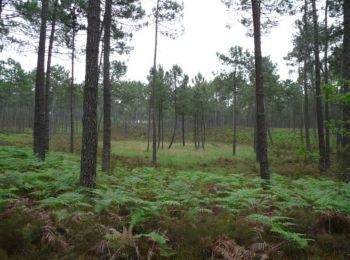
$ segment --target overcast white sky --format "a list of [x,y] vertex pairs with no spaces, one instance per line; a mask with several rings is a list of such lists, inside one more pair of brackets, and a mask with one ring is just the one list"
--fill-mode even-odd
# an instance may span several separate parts
[[[184,18],[182,22],[185,29],[184,34],[175,40],[169,39],[161,36],[159,40],[158,57],[158,64],[160,64],[166,69],[170,69],[172,65],[177,64],[181,66],[186,74],[193,78],[199,71],[208,79],[213,79],[213,73],[221,70],[222,68],[216,56],[216,52],[227,53],[231,46],[238,45],[253,51],[253,39],[246,36],[247,29],[242,26],[238,21],[240,17],[236,17],[233,11],[229,12],[220,0],[184,0]],[[153,62],[154,42],[154,26],[145,28],[135,33],[131,45],[135,48],[128,56],[123,58],[127,60],[128,70],[125,79],[145,81]],[[279,26],[275,28],[267,35],[262,38],[262,50],[264,56],[270,55],[273,61],[278,63],[278,71],[282,79],[287,78],[289,69],[283,59],[292,48],[292,35],[294,31],[294,17],[281,17]],[[21,54],[13,57],[20,62],[26,70],[33,69],[36,65],[36,56],[34,53],[25,55]],[[84,55],[78,58],[76,66],[76,79],[79,83],[84,80],[85,74]],[[69,56],[65,57],[61,55],[53,57],[53,63],[64,65],[69,69]],[[153,5],[154,0],[143,0],[142,3],[148,6]],[[4,58],[15,55],[12,52],[3,53]],[[225,28],[228,23],[232,25],[231,29]],[[84,38],[78,41],[85,45]]]

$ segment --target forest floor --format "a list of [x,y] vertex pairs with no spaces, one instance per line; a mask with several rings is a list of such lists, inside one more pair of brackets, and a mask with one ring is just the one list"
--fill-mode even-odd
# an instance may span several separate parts
[[[86,259],[251,259],[311,259],[349,259],[350,252],[350,184],[338,181],[339,175],[331,174],[320,177],[317,171],[317,158],[296,149],[277,144],[270,149],[271,182],[269,187],[262,186],[258,174],[258,166],[253,149],[247,145],[238,145],[237,155],[233,158],[231,145],[223,143],[208,143],[205,150],[194,151],[193,143],[183,147],[177,143],[170,151],[166,147],[159,151],[159,164],[157,168],[150,167],[150,153],[145,153],[146,143],[139,141],[112,141],[112,171],[110,175],[102,174],[98,165],[97,188],[93,191],[79,188],[80,154],[68,154],[66,150],[68,137],[56,136],[51,143],[53,152],[48,153],[46,162],[40,162],[31,154],[31,134],[0,135],[0,259],[75,259],[79,257]],[[305,164],[306,155],[309,162]]]

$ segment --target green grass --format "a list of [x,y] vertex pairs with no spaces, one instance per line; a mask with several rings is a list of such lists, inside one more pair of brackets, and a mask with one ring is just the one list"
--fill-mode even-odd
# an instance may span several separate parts
[[[0,217],[3,224],[0,224],[0,242],[5,241],[7,246],[0,244],[0,254],[10,257],[29,256],[40,259],[44,254],[48,258],[59,258],[63,254],[73,258],[83,257],[89,255],[96,258],[109,258],[115,253],[117,258],[135,259],[138,253],[145,257],[151,250],[157,257],[174,255],[176,259],[201,259],[210,257],[215,243],[223,237],[237,241],[240,245],[248,247],[263,242],[271,246],[283,244],[284,257],[296,258],[302,254],[315,257],[326,257],[336,258],[343,257],[350,253],[347,247],[340,249],[338,245],[349,239],[348,226],[350,230],[350,185],[327,178],[291,178],[273,173],[270,190],[262,188],[260,178],[240,172],[229,172],[214,168],[208,170],[160,167],[156,169],[149,167],[115,167],[109,176],[98,171],[97,187],[93,192],[79,187],[79,156],[55,152],[48,153],[46,162],[41,162],[36,159],[29,148],[0,147]],[[186,158],[188,164],[210,161],[226,156],[230,157],[230,146],[226,144],[225,148],[208,146],[208,151],[216,151],[209,155],[206,150],[196,154],[191,147],[183,148],[176,146],[174,150],[163,151],[164,157],[160,159],[163,164],[175,164]],[[118,142],[113,144],[113,151],[118,154],[118,149],[124,151],[118,155],[132,157],[144,152],[144,142]],[[328,245],[326,253],[320,245],[325,233],[329,233],[330,241],[338,246]],[[246,164],[252,153],[247,148],[247,155],[238,158],[237,163]],[[18,240],[23,244],[14,254],[10,249],[15,246]],[[311,226],[305,222],[312,217]],[[326,217],[325,231],[322,220]],[[339,231],[329,232],[328,228]],[[298,217],[295,212],[303,212]]]
[[[248,160],[255,160],[255,153],[251,147],[244,145],[239,145],[237,148],[237,156],[232,156],[232,146],[228,144],[216,143],[206,143],[205,150],[201,149],[195,151],[194,144],[189,143],[184,147],[178,143],[174,144],[171,149],[168,150],[166,142],[164,149],[158,150],[158,162],[163,165],[180,165],[184,166],[194,164],[203,163],[203,164],[212,162],[219,159],[227,159]],[[147,143],[139,141],[112,141],[112,154],[114,155],[128,157],[138,157],[150,161],[152,155],[151,150],[146,152]]]

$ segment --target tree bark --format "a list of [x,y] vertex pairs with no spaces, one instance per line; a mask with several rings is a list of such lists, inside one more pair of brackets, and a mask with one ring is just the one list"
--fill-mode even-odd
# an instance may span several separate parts
[[237,113],[238,115],[237,106],[237,94],[236,77],[236,72],[234,77],[233,92],[233,148],[232,146],[233,151],[233,155],[236,155],[236,151],[237,133]]
[[197,150],[197,116],[195,113],[194,118],[194,124],[193,122],[194,128],[194,138],[195,150]]
[[182,117],[182,142],[184,148],[185,145],[185,116],[183,112]]
[[206,133],[205,119],[204,116],[203,105],[202,108],[201,123],[201,135],[202,149],[205,150]]
[[49,143],[50,123],[50,109],[51,103],[50,86],[51,78],[50,80],[51,70],[51,64],[52,52],[54,40],[56,22],[56,18],[58,5],[58,0],[55,0],[54,5],[54,7],[52,19],[51,32],[49,42],[48,56],[47,63],[46,81],[45,88],[45,148],[47,152],[49,149]]
[[86,56],[86,70],[84,90],[83,113],[83,132],[82,141],[81,162],[80,185],[91,188],[95,188],[96,184],[96,173],[97,151],[97,110],[98,88],[99,71],[98,67],[99,45],[100,6],[100,0],[88,0],[88,24],[87,33]]
[[269,173],[268,161],[267,140],[266,125],[265,118],[264,91],[263,76],[262,63],[261,40],[261,36],[260,13],[261,13],[259,0],[252,0],[253,25],[254,29],[254,38],[255,60],[255,73],[256,95],[257,129],[257,141],[258,145],[257,150],[259,156],[260,170],[260,175],[262,179],[266,180],[270,178]]
[[150,143],[151,126],[151,114],[152,102],[152,98],[150,98],[149,102],[148,117],[147,135],[147,146],[146,150],[147,152],[149,151]]
[[319,167],[321,173],[326,170],[325,161],[325,151],[324,130],[323,111],[322,107],[321,80],[320,69],[321,69],[320,65],[319,48],[319,32],[317,12],[316,5],[316,0],[312,0],[313,21],[314,39],[314,44],[315,66],[315,79],[316,101],[316,106],[317,122],[318,134],[319,152],[320,156]]
[[304,58],[304,69],[303,73],[304,89],[304,118],[305,132],[305,136],[306,148],[308,152],[311,152],[310,131],[310,127],[309,110],[309,102],[308,93],[307,74],[307,61],[305,56]]
[[[160,103],[158,107],[158,147],[157,145],[158,149],[160,148],[161,136],[161,116],[162,110],[161,103]],[[162,101],[158,101],[160,102]]]
[[152,105],[153,109],[152,114],[152,124],[153,132],[152,153],[152,162],[153,166],[156,166],[157,162],[157,143],[156,122],[156,76],[157,68],[156,70],[157,60],[157,56],[158,36],[158,29],[159,23],[158,25],[159,17],[159,8],[160,0],[157,0],[156,12],[155,33],[155,40],[154,53],[153,72],[152,93]]
[[175,120],[174,125],[172,138],[169,145],[168,149],[170,149],[174,141],[176,133],[177,127],[177,104],[176,87],[176,72],[174,72],[174,106],[175,116]]
[[[325,62],[324,69],[324,76],[325,84],[329,84],[328,60],[328,47],[329,43],[328,42],[329,38],[328,27],[328,8],[329,2],[330,1],[326,0],[325,9],[325,45],[324,64]],[[330,167],[331,165],[330,156],[330,130],[328,126],[326,126],[325,131],[325,167],[327,171]],[[330,122],[330,117],[328,95],[327,93],[325,99],[325,118],[326,122]]]
[[3,0],[0,0],[0,25],[2,21],[1,15],[2,13],[3,4]]
[[72,46],[71,65],[71,77],[70,96],[70,153],[74,153],[74,124],[73,107],[73,103],[74,97],[73,99],[74,91],[74,70],[75,50],[75,39],[76,27],[75,29],[76,23],[75,11],[76,10],[72,11],[73,15],[72,24]]
[[177,127],[177,114],[175,111],[175,119],[173,131],[172,137],[168,148],[169,149],[171,148],[175,138]]
[[112,4],[112,0],[106,0],[105,12],[104,23],[105,21],[104,43],[104,72],[103,70],[104,77],[103,81],[104,89],[104,126],[103,147],[102,170],[103,171],[109,174],[110,170],[111,144],[111,101],[110,84],[111,86],[110,77],[110,39]]
[[45,160],[45,67],[45,56],[46,34],[46,27],[48,12],[48,0],[42,0],[41,23],[39,44],[38,55],[36,76],[35,93],[35,104],[34,135],[33,142],[34,146],[33,149],[35,154],[37,154],[40,160]]
[[[343,50],[343,57],[342,78],[346,81],[342,89],[344,95],[348,93],[350,89],[350,30],[350,0],[344,0],[343,6],[344,14],[344,27]],[[343,115],[343,119],[344,129],[346,133],[342,138],[342,145],[344,149],[343,154],[343,160],[347,168],[350,164],[350,129],[350,104],[344,104],[342,109]]]

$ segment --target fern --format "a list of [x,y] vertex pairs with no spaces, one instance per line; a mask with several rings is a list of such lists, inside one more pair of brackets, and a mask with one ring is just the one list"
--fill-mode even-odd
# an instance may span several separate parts
[[71,208],[83,207],[87,208],[91,207],[91,205],[82,201],[86,198],[82,194],[75,192],[68,192],[60,195],[56,197],[49,197],[38,202],[41,207],[56,208],[61,208],[65,206],[69,206]]
[[294,226],[295,224],[291,222],[292,219],[287,217],[279,216],[271,216],[273,217],[262,215],[257,214],[253,214],[248,216],[247,215],[247,219],[261,224],[269,228],[271,232],[273,232],[279,235],[286,240],[296,244],[297,246],[301,248],[305,248],[309,239],[304,238],[304,235],[302,234],[292,232],[285,229],[286,228],[290,226]]
[[145,237],[149,238],[150,240],[155,242],[160,246],[164,248],[168,248],[167,243],[167,238],[165,236],[153,231],[147,234],[140,234],[135,236],[136,238]]

